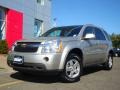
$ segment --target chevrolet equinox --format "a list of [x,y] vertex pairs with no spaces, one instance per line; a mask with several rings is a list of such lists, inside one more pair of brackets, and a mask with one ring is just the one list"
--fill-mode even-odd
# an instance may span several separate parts
[[38,38],[37,39],[23,40],[15,42],[8,56],[7,62],[9,66],[11,66],[13,69],[22,73],[36,72],[40,72],[41,73],[46,72],[57,71],[64,81],[70,82],[74,82],[80,79],[81,74],[82,76],[83,67],[94,65],[101,65],[107,70],[111,70],[113,65],[113,49],[111,41],[109,35],[101,28],[97,27],[93,25],[88,24],[86,25],[67,26],[59,27],[55,27],[49,30],[43,34]]

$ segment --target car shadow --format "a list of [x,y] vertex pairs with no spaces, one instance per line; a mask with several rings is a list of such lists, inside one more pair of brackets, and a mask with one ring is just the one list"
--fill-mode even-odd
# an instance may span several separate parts
[[[31,75],[29,74],[25,75],[19,72],[14,72],[16,73],[12,73],[10,76],[10,77],[15,79],[20,80],[27,82],[40,83],[63,83],[59,76],[57,75]],[[87,67],[83,69],[83,76],[95,73],[99,71],[104,70],[102,66],[93,66],[91,67]]]
[[19,72],[17,72],[12,74],[9,76],[15,79],[20,80],[27,82],[40,83],[56,83],[61,81],[59,77],[60,76],[54,75],[35,75],[27,74],[23,74]]
[[83,70],[83,76],[91,74],[98,72],[105,69],[103,67],[102,65],[96,65],[94,66],[85,67]]

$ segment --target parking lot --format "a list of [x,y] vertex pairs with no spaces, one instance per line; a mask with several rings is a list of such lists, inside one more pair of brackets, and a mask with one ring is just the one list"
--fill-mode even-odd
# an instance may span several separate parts
[[20,74],[20,73],[13,71],[4,70],[0,69],[0,90],[120,90],[120,58],[114,58],[114,66],[112,70],[111,71],[107,71],[103,70],[101,66],[97,66],[85,68],[84,71],[84,75],[82,76],[80,81],[73,83],[64,83],[58,78],[60,77],[54,76],[35,76],[29,75],[25,76]]

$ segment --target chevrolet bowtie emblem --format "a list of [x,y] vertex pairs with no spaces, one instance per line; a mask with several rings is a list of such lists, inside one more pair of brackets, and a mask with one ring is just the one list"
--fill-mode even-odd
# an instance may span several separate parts
[[21,44],[21,47],[26,47],[28,45],[26,44]]

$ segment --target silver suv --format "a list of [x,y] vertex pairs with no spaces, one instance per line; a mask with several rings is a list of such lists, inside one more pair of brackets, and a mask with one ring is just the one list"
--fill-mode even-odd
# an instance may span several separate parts
[[111,41],[109,35],[101,28],[97,27],[93,25],[75,25],[77,26],[72,26],[56,27],[49,30],[38,38],[39,39],[17,41],[13,46],[11,51],[9,54],[7,62],[9,63],[7,64],[13,68],[13,69],[23,73],[46,72],[56,71],[60,72],[60,75],[64,81],[73,82],[79,80],[81,75],[82,75],[83,67],[89,66],[92,65],[97,65],[95,64],[102,65],[105,69],[109,70],[112,69],[113,63],[113,49]]

